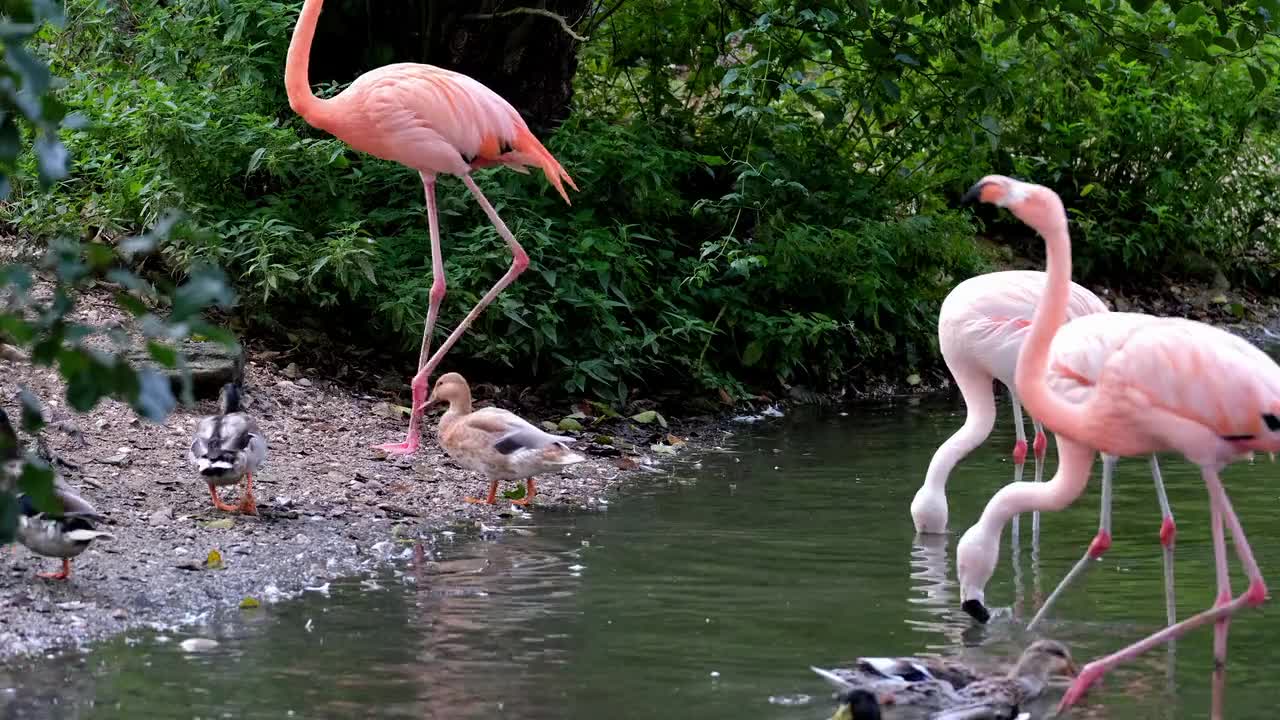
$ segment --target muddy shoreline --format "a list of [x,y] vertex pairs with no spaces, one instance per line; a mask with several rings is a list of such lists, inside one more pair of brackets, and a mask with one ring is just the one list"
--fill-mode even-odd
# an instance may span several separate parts
[[[538,514],[570,510],[605,511],[612,487],[663,475],[662,465],[723,438],[724,421],[706,414],[689,419],[667,418],[644,403],[627,411],[641,417],[605,417],[591,405],[537,401],[535,412],[506,401],[512,390],[476,382],[476,407],[494,404],[519,412],[532,422],[556,424],[589,459],[560,473],[539,476],[539,492],[529,513],[500,498],[496,507],[464,503],[465,495],[484,495],[487,480],[452,463],[433,439],[441,407],[427,411],[421,448],[412,456],[389,456],[371,446],[403,439],[408,424],[395,394],[328,380],[319,371],[280,360],[280,351],[245,347],[245,403],[269,439],[269,459],[254,479],[258,518],[214,509],[207,487],[187,464],[186,454],[197,419],[216,410],[214,399],[179,409],[161,426],[138,420],[126,405],[108,400],[84,416],[67,409],[64,385],[56,371],[1,357],[0,400],[15,414],[18,389],[25,386],[44,402],[48,425],[36,439],[20,432],[22,442],[44,447],[65,479],[110,519],[102,527],[116,538],[97,542],[73,562],[70,581],[41,580],[34,573],[57,569],[58,560],[39,557],[19,544],[0,550],[0,664],[11,665],[141,627],[167,627],[208,614],[236,612],[246,597],[266,604],[323,585],[332,578],[365,574],[395,560],[413,558],[416,542],[445,529],[464,534],[510,522],[535,522]],[[128,328],[129,322],[116,308],[106,287],[85,293],[73,317],[87,324]],[[222,556],[221,570],[205,567],[213,549]],[[240,490],[227,487],[222,499],[235,504]],[[516,489],[515,483],[504,483],[499,492]]]
[[[137,420],[128,407],[108,400],[86,415],[73,414],[63,402],[64,388],[56,371],[1,357],[0,400],[11,406],[21,385],[43,399],[50,424],[40,437],[66,479],[109,517],[115,540],[98,542],[73,562],[73,577],[66,583],[35,578],[35,572],[55,569],[58,563],[17,546],[0,553],[0,664],[14,666],[139,627],[168,628],[203,616],[236,613],[246,597],[264,604],[320,587],[333,578],[360,575],[413,557],[441,531],[470,534],[511,522],[535,522],[541,512],[606,510],[610,492],[621,484],[652,482],[672,463],[718,445],[743,415],[770,417],[769,407],[917,397],[951,388],[944,368],[912,376],[868,376],[858,389],[818,394],[798,385],[731,409],[708,401],[672,409],[657,401],[634,402],[625,413],[670,412],[670,416],[608,417],[597,405],[548,402],[520,389],[473,381],[478,407],[495,403],[574,436],[588,460],[559,475],[541,475],[537,501],[529,514],[505,501],[493,507],[466,504],[462,497],[484,492],[486,480],[453,464],[433,440],[438,409],[428,412],[420,450],[411,457],[390,457],[370,446],[402,439],[408,422],[396,405],[400,393],[373,379],[388,369],[370,369],[364,383],[329,380],[302,357],[251,342],[246,347],[245,382],[248,410],[256,415],[270,441],[270,459],[255,479],[260,517],[245,517],[212,508],[206,487],[186,464],[186,450],[197,419],[215,409],[211,399],[176,411],[162,427]],[[1173,285],[1143,296],[1128,297],[1094,287],[1113,309],[1185,316],[1217,324],[1263,346],[1280,340],[1280,305],[1268,298]],[[74,317],[92,325],[127,325],[104,287],[86,293]],[[222,556],[222,569],[204,567],[212,549]],[[238,492],[226,491],[223,498],[234,503]]]

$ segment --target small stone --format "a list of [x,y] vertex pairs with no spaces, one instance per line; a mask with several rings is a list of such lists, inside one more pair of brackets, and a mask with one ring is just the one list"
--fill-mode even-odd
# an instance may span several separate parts
[[301,378],[297,381],[297,385],[304,387],[308,387],[312,386],[312,381],[307,378]]
[[282,374],[291,379],[296,379],[300,377],[301,371],[296,363],[291,362],[282,370]]
[[215,640],[204,638],[190,638],[179,643],[182,650],[186,652],[198,652],[210,650],[217,647],[220,644]]
[[125,609],[121,608],[117,608],[112,610],[110,614],[113,619],[119,620],[123,620],[128,617],[128,613]]
[[152,525],[163,525],[168,523],[172,517],[172,507],[165,507],[155,512],[149,516],[149,523]]
[[95,424],[96,429],[100,431],[108,427],[110,423],[108,419],[103,418],[98,420]]

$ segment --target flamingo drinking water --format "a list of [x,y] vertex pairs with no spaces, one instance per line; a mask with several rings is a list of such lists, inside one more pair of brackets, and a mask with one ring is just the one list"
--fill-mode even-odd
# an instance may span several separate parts
[[[1000,490],[989,502],[979,521],[963,535],[956,552],[963,607],[982,610],[983,589],[995,568],[1002,526],[1017,512],[1061,509],[1073,502],[1085,488],[1095,451],[1118,456],[1144,455],[1162,451],[1177,451],[1199,466],[1210,497],[1212,539],[1216,561],[1218,596],[1213,607],[1085,666],[1064,697],[1060,707],[1070,707],[1112,667],[1202,625],[1216,622],[1214,652],[1219,669],[1226,666],[1228,619],[1241,609],[1264,603],[1268,589],[1218,474],[1228,463],[1257,451],[1280,451],[1280,368],[1262,351],[1235,335],[1200,322],[1130,313],[1108,313],[1085,316],[1063,325],[1070,296],[1071,256],[1066,214],[1058,195],[1047,188],[999,176],[987,176],[974,185],[965,197],[1005,207],[1044,238],[1048,284],[1018,358],[1015,387],[1029,411],[1058,436],[1060,463],[1056,474],[1048,483],[1013,483]],[[1250,582],[1247,591],[1233,598],[1223,526],[1230,529],[1236,553]],[[1221,718],[1220,694],[1215,692],[1214,718]]]
[[[396,454],[414,453],[419,443],[421,416],[431,373],[472,322],[530,263],[526,254],[470,175],[473,170],[501,164],[526,173],[528,165],[539,167],[566,202],[570,202],[563,184],[578,188],[559,163],[534,136],[513,106],[478,81],[459,73],[424,64],[398,63],[371,70],[357,78],[347,89],[331,99],[318,99],[309,88],[308,69],[311,47],[323,0],[305,0],[288,51],[284,79],[291,107],[312,126],[329,132],[355,149],[417,169],[423,183],[427,205],[433,279],[417,371],[411,383],[412,399],[409,433],[404,442],[379,447]],[[481,299],[429,359],[431,336],[446,289],[435,199],[435,177],[441,173],[459,176],[513,252],[513,265]]]
[[[944,533],[947,527],[948,509],[945,492],[947,480],[955,465],[989,436],[996,416],[992,380],[998,380],[1010,390],[1017,440],[1014,448],[1015,482],[1021,481],[1027,448],[1021,404],[1013,385],[1019,351],[1028,335],[1032,316],[1045,287],[1046,274],[1038,271],[1003,271],[976,276],[960,283],[946,297],[939,313],[938,334],[942,356],[964,399],[967,413],[964,425],[938,447],[929,465],[924,481],[910,505],[913,521],[919,533]],[[1032,621],[1033,626],[1041,619],[1067,586],[1110,547],[1110,491],[1116,457],[1104,456],[1103,497],[1099,532],[1076,568],[1059,583]],[[1174,522],[1155,456],[1151,458],[1151,468],[1163,519],[1161,536],[1164,552],[1167,615],[1171,624],[1174,620],[1173,563]],[[1084,287],[1071,282],[1066,321],[1110,311],[1100,298]],[[1035,482],[1041,482],[1047,441],[1039,420],[1034,418]]]

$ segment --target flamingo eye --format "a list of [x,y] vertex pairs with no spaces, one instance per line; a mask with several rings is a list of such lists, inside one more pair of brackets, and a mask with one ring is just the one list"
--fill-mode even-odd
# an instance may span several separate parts
[[1267,426],[1268,430],[1273,432],[1280,431],[1280,417],[1278,417],[1274,414],[1267,413],[1262,415],[1262,417]]

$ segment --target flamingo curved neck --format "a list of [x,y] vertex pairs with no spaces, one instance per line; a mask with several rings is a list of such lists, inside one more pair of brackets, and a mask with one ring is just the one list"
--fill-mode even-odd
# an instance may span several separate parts
[[322,8],[323,0],[305,0],[293,33],[287,54],[285,70],[285,86],[291,108],[313,126],[324,129],[328,101],[316,97],[311,90],[309,80],[309,58],[317,24]]
[[1084,490],[1088,480],[1095,453],[1092,449],[1060,436],[1058,445],[1059,465],[1054,477],[1048,482],[1017,482],[1006,485],[992,497],[975,527],[979,527],[998,536],[999,532],[1013,517],[1022,513],[1038,511],[1055,512],[1064,509],[1077,499]]
[[1066,320],[1071,291],[1072,261],[1066,214],[1059,201],[1054,203],[1047,217],[1031,225],[1043,238],[1046,246],[1046,289],[1035,310],[1028,335],[1019,352],[1015,377],[1016,391],[1030,415],[1040,420],[1046,429],[1080,440],[1087,435],[1088,425],[1080,408],[1059,398],[1048,386],[1046,378],[1048,372],[1050,348],[1053,337]]

